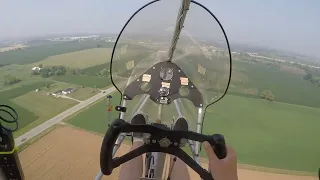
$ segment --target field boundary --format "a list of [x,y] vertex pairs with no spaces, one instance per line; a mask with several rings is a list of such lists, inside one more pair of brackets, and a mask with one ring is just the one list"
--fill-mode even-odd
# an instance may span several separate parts
[[21,152],[29,146],[31,145],[42,138],[43,137],[45,136],[56,129],[63,126],[64,125],[58,124],[56,124],[52,126],[47,129],[36,136],[26,141],[22,144],[19,147],[18,145],[18,150],[19,154]]

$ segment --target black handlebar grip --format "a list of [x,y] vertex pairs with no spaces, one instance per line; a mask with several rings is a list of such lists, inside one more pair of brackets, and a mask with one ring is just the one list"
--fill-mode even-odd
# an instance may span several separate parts
[[112,173],[113,169],[113,149],[116,141],[121,131],[121,129],[122,125],[126,123],[125,121],[120,119],[117,119],[113,121],[106,133],[103,140],[101,148],[100,157],[100,164],[101,172],[105,175],[109,175]]
[[212,137],[212,142],[209,143],[213,146],[214,146],[214,151],[215,153],[219,159],[224,159],[226,157],[227,153],[227,152],[224,136],[220,134],[214,134]]

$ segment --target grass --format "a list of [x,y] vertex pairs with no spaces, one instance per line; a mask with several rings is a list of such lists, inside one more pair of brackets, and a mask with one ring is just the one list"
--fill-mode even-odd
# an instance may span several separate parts
[[[43,86],[49,82],[44,81],[40,81],[40,82],[35,83],[16,88],[13,88],[13,89],[0,92],[0,100],[1,104],[9,105],[10,106],[16,110],[19,116],[19,121],[18,119],[19,125],[19,129],[23,128],[37,119],[38,117],[37,115],[26,109],[15,103],[11,100],[17,97],[25,94],[38,88]],[[7,126],[12,127],[11,125],[3,123],[3,125]],[[1,116],[6,117],[5,115],[1,113]]]
[[42,120],[41,119],[45,120],[49,119],[62,112],[66,109],[71,107],[77,104],[77,102],[69,99],[57,98],[53,96],[50,96],[40,92],[29,92],[12,100],[12,101],[31,112],[32,112],[38,116],[38,120]]
[[[109,119],[108,118],[110,114],[108,114],[107,107],[107,103],[106,99],[103,99],[99,101],[86,108],[80,112],[71,116],[67,119],[69,123],[75,126],[94,132],[105,134],[105,133],[107,129],[108,121],[110,123],[118,116],[118,112],[114,110],[111,114],[110,118],[110,122]],[[112,100],[114,105],[118,104],[121,95],[117,94],[113,96],[113,100]]]
[[41,89],[44,93],[44,94],[51,93],[55,92],[59,90],[63,90],[69,88],[76,88],[76,91],[73,93],[66,95],[68,96],[76,99],[81,101],[84,100],[85,100],[95,95],[99,92],[98,90],[94,90],[94,88],[86,87],[83,88],[81,85],[78,85],[61,82],[55,82],[48,88],[45,87]]
[[[239,162],[249,164],[267,167],[310,172],[315,172],[320,165],[318,159],[319,159],[320,145],[317,144],[316,139],[320,139],[320,134],[318,130],[320,122],[316,120],[320,117],[320,110],[318,109],[300,106],[281,103],[272,103],[262,100],[242,97],[238,96],[228,95],[219,103],[209,108],[204,126],[204,134],[220,133],[225,135],[226,141],[234,147],[238,153]],[[76,126],[87,130],[104,134],[107,129],[107,122],[106,101],[101,101],[70,118],[69,123]],[[114,113],[112,117],[117,117]],[[201,155],[204,156],[204,150]]]
[[[40,81],[45,81],[44,79],[39,76],[31,76],[31,70],[32,66],[30,65],[23,65],[11,64],[13,65],[9,65],[1,67],[0,68],[0,91],[16,88],[20,87],[24,85],[36,83]],[[11,75],[23,80],[19,82],[19,83],[7,86],[4,85],[4,81],[6,76],[9,76],[7,75]]]
[[[35,117],[32,122],[23,127],[20,127],[19,131],[15,132],[14,135],[16,137],[28,131],[38,125],[53,117],[71,107],[79,103],[73,100],[60,98],[54,98],[56,97],[46,95],[46,93],[40,92],[30,92],[16,98],[12,99],[13,102],[23,108],[36,115],[36,119]],[[24,117],[19,116],[22,118]]]
[[53,77],[53,80],[64,82],[72,84],[80,85],[81,86],[90,87],[95,88],[93,87],[100,88],[104,88],[111,84],[110,78],[108,77],[95,76],[79,75],[67,75],[63,76],[57,76]]
[[113,48],[93,48],[95,49],[90,49],[74,52],[67,53],[59,55],[51,56],[43,60],[33,64],[36,66],[39,64],[43,64],[43,66],[47,66],[62,65],[68,67],[77,68],[81,69],[101,64],[105,63],[110,61],[110,57],[112,49]]
[[[72,52],[79,51],[87,49],[96,48],[97,46],[98,42],[90,40],[85,41],[81,42],[76,41],[70,42],[46,42],[36,46],[31,46],[19,51],[15,51],[0,53],[0,64],[28,64],[40,61],[50,56],[51,56]],[[113,45],[113,43],[98,43],[102,45],[102,47],[106,47],[111,48]]]
[[316,96],[319,92],[320,88],[314,85],[308,81],[303,80],[301,76],[278,70],[276,67],[272,66],[272,67],[259,64],[248,63],[237,61],[234,62],[235,67],[244,70],[240,71],[247,75],[248,80],[241,83],[243,84],[232,81],[231,83],[235,84],[239,88],[255,88],[259,90],[270,90],[274,93],[275,97],[275,101],[301,105],[320,108],[320,96]]
[[320,146],[314,140],[320,138],[320,134],[318,130],[320,123],[318,120],[320,113],[319,109],[282,103],[271,103],[267,101],[236,96],[227,96],[219,103],[210,108],[211,113],[208,113],[204,125],[204,134],[220,133],[225,135],[227,142],[234,146],[238,153],[238,156],[241,163],[257,165],[267,167],[310,172],[315,172],[320,165],[318,160],[319,158]]
[[92,89],[94,88],[87,87],[81,88],[83,87],[78,87],[76,91],[74,93],[68,94],[69,97],[82,101],[83,101],[99,93],[101,91],[97,90]]

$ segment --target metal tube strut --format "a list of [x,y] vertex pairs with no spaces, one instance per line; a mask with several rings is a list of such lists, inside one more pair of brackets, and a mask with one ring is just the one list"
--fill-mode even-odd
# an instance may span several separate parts
[[176,23],[174,31],[173,36],[169,50],[167,58],[167,61],[171,61],[177,44],[180,34],[182,30],[185,18],[186,18],[187,12],[189,9],[189,5],[190,7],[191,0],[182,0],[182,1],[179,12],[178,14]]

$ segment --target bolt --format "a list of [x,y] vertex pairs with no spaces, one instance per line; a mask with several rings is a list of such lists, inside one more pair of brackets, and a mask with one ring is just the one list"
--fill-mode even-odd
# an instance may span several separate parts
[[174,142],[174,146],[178,146],[178,143],[176,142]]
[[152,143],[156,143],[156,140],[152,140]]

